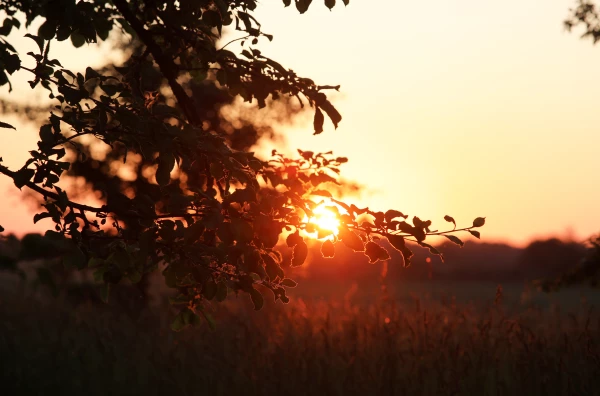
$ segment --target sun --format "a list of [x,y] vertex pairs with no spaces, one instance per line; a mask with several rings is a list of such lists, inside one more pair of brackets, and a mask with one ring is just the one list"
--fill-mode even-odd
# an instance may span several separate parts
[[305,216],[304,222],[311,223],[315,225],[318,228],[324,231],[331,231],[331,234],[329,234],[328,238],[332,237],[331,235],[337,235],[339,231],[340,222],[336,214],[331,210],[324,206],[317,206],[313,211],[314,216],[309,219]]

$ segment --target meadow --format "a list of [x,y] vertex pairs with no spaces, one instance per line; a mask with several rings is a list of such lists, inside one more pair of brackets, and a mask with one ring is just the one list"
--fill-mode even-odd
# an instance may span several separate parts
[[600,317],[598,313],[598,293],[590,289],[572,290],[546,295],[517,284],[498,286],[490,283],[408,282],[394,285],[343,283],[335,284],[311,282],[296,289],[288,305],[270,303],[257,313],[245,296],[230,296],[225,304],[214,305],[212,314],[216,322],[214,331],[207,323],[178,333],[171,330],[169,306],[157,298],[149,308],[125,311],[112,305],[103,306],[90,302],[74,305],[62,297],[55,298],[17,288],[11,291],[4,289],[0,298],[0,350],[2,387],[10,394],[105,394],[320,395],[592,395],[600,393]]

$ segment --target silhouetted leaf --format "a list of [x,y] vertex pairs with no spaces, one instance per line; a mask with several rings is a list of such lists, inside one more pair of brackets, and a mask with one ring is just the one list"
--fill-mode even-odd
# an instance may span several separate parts
[[450,215],[445,215],[444,218],[445,221],[450,222],[454,224],[454,228],[456,228],[456,223],[453,217],[449,216]]
[[424,230],[420,228],[415,228],[413,233],[412,235],[416,238],[418,242],[421,242],[426,239],[426,234]]
[[33,220],[34,224],[41,220],[45,218],[52,217],[52,216],[50,213],[46,212],[42,213],[35,214]]
[[319,108],[320,106],[325,112],[331,120],[334,125],[335,128],[337,129],[340,121],[341,123],[342,118],[341,114],[335,108],[328,100],[323,101],[325,102],[319,104]]
[[316,107],[314,119],[313,125],[314,123],[314,135],[319,134],[323,132],[324,118],[324,116],[321,110],[317,107]]
[[454,243],[462,247],[463,245],[464,247],[464,242],[457,237],[453,235],[444,235],[445,237]]
[[43,143],[50,144],[54,142],[54,139],[53,128],[51,124],[46,124],[39,128],[41,129],[40,130],[39,135],[41,140]]
[[85,80],[87,81],[94,78],[98,78],[102,76],[101,75],[90,67],[87,67],[85,73]]
[[221,16],[219,12],[210,10],[209,10],[202,12],[202,21],[206,23],[208,26],[212,27],[216,27],[220,35],[221,33],[222,27],[223,25]]
[[413,253],[407,246],[406,248],[405,240],[402,236],[389,234],[387,238],[391,245],[402,254],[404,261],[404,266],[407,267],[410,265],[410,259],[413,255]]
[[356,251],[364,251],[365,247],[363,242],[359,236],[352,231],[344,228],[340,228],[339,233],[339,237],[346,246]]
[[302,265],[305,261],[307,257],[308,253],[308,247],[306,243],[302,240],[294,247],[292,261],[292,266],[298,266]]
[[258,311],[259,310],[263,307],[264,303],[264,301],[263,297],[259,291],[253,288],[249,291],[249,293],[252,301],[254,305],[254,309]]
[[312,185],[316,187],[323,183],[330,182],[335,184],[339,184],[336,179],[323,172],[318,173],[310,175],[310,181]]
[[412,235],[420,242],[424,240],[425,240],[426,236],[425,232],[422,228],[418,228],[413,226],[409,224],[404,221],[397,223],[397,229],[405,233]]
[[67,24],[60,24],[56,32],[56,40],[59,41],[63,41],[67,39],[70,35],[72,30],[71,31],[71,27]]
[[428,227],[430,227],[432,222],[430,220],[424,221],[422,221],[419,217],[415,216],[413,218],[413,223],[416,228],[421,229],[428,229]]
[[403,251],[401,250],[405,248],[405,240],[402,236],[390,234],[391,235],[387,235],[387,238],[390,243],[393,247],[399,251]]
[[409,234],[413,234],[415,229],[414,228],[413,226],[404,221],[397,223],[397,230],[401,231],[401,232]]
[[479,239],[480,239],[480,232],[475,230],[467,230],[469,233]]
[[58,24],[54,21],[48,19],[39,27],[38,32],[39,37],[40,37],[46,40],[50,40],[53,39],[56,33],[57,25]]
[[15,186],[20,189],[28,183],[31,179],[34,176],[35,172],[33,169],[23,168],[16,172],[15,173],[13,179]]
[[288,247],[293,247],[297,245],[299,243],[303,241],[302,236],[301,238],[298,231],[294,232],[296,233],[289,234],[287,238],[286,237],[286,242]]
[[369,263],[373,264],[380,260],[388,260],[390,257],[388,252],[384,248],[380,246],[375,242],[369,241],[365,246],[365,253],[369,258]]
[[331,240],[327,240],[322,244],[321,248],[321,252],[322,256],[326,258],[330,258],[334,257],[335,253],[335,247],[332,241]]
[[28,33],[23,36],[26,37],[30,38],[34,40],[38,46],[40,50],[40,54],[43,50],[44,44],[44,39],[40,37]]
[[485,218],[483,217],[477,217],[473,222],[473,227],[482,227],[485,223]]
[[295,0],[295,4],[298,11],[302,14],[307,11],[312,1],[313,0]]
[[420,242],[419,245],[425,248],[428,248],[430,253],[431,253],[440,257],[441,261],[444,262],[444,257],[438,249],[431,245],[423,242]]
[[287,279],[283,279],[280,284],[287,287],[294,288],[297,286],[297,283],[291,279],[289,279],[285,278]]
[[261,256],[264,260],[266,273],[272,282],[278,277],[283,279],[283,271],[280,266],[272,255],[265,253],[261,254]]
[[75,48],[78,48],[82,46],[86,43],[86,40],[84,36],[78,32],[73,32],[70,37],[71,41],[71,42]]
[[4,122],[0,122],[0,128],[5,128],[9,129],[8,128],[16,130],[17,129],[13,126],[9,124]]
[[327,197],[331,198],[332,196],[332,195],[329,191],[325,190],[315,190],[310,193],[311,195],[315,195]]
[[101,84],[100,87],[108,96],[114,96],[118,92],[118,88],[116,85],[106,84]]
[[431,245],[425,243],[421,243],[421,246],[428,248],[430,252],[431,253],[435,255],[441,255],[441,254],[438,249],[434,247]]
[[[4,65],[4,69],[11,75],[15,72],[21,68],[21,61],[18,55],[14,54],[9,54],[5,52],[3,61]],[[0,81],[0,85],[4,85],[8,81],[6,75],[2,72],[2,81]]]
[[402,212],[395,210],[388,210],[384,216],[387,223],[391,222],[394,218],[401,217],[405,219],[409,216],[403,214]]
[[325,4],[330,10],[335,6],[336,0],[325,0]]

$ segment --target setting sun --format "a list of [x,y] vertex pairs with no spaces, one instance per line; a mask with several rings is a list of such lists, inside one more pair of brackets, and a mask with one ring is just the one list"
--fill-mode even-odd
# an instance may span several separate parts
[[337,235],[339,231],[340,222],[336,214],[330,209],[325,206],[319,206],[313,211],[314,215],[311,219],[305,218],[304,220],[305,222],[313,224],[319,229],[326,231],[331,231],[332,235]]

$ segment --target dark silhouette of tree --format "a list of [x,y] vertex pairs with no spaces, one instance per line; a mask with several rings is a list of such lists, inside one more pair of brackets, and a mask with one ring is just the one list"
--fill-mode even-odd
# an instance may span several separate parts
[[567,30],[572,31],[574,28],[583,27],[584,31],[581,38],[591,38],[594,44],[600,40],[600,18],[598,12],[598,8],[594,1],[588,0],[577,0],[576,5],[573,9],[571,9],[568,17],[564,23]]
[[[326,186],[339,183],[339,168],[348,159],[325,153],[298,150],[299,158],[288,158],[274,151],[270,160],[262,160],[246,150],[255,137],[228,127],[215,111],[236,96],[263,109],[268,103],[293,100],[314,110],[314,134],[324,132],[326,116],[336,128],[343,118],[324,93],[340,86],[320,85],[297,74],[254,48],[258,41],[272,39],[252,14],[258,5],[257,0],[130,0],[56,0],[38,1],[0,0],[0,5],[7,15],[0,30],[0,85],[10,85],[9,75],[19,70],[31,73],[30,87],[42,86],[56,105],[40,130],[38,148],[18,171],[0,165],[0,173],[12,178],[17,188],[27,187],[44,198],[44,212],[34,215],[34,221],[50,218],[55,225],[44,237],[70,247],[61,257],[66,268],[93,269],[96,280],[104,282],[106,298],[111,286],[127,279],[136,284],[148,273],[161,268],[167,286],[179,292],[173,303],[182,307],[172,327],[177,330],[197,322],[207,300],[223,301],[229,292],[248,293],[257,310],[263,306],[262,290],[270,290],[276,299],[287,303],[286,289],[297,284],[285,276],[280,241],[283,237],[292,254],[289,265],[301,266],[309,253],[305,238],[324,240],[322,252],[331,257],[340,244],[364,253],[371,263],[390,258],[388,251],[377,242],[382,236],[402,254],[404,264],[409,266],[412,253],[408,243],[418,244],[439,255],[438,250],[424,241],[430,236],[443,236],[460,245],[464,244],[454,233],[461,231],[480,237],[475,228],[484,226],[485,218],[476,218],[471,226],[458,228],[450,215],[444,218],[455,227],[447,231],[432,230],[432,222],[413,217],[410,225],[408,216],[397,210],[381,212],[349,205],[332,197]],[[119,29],[135,38],[140,45],[125,65],[112,71],[87,68],[83,74],[67,70],[51,56],[50,43],[69,39],[75,48],[107,38],[111,29]],[[38,17],[44,20],[36,35],[26,35],[38,45],[38,53],[20,54],[4,37],[20,23],[17,12],[24,13],[26,26]],[[86,204],[57,185],[62,175],[82,175],[101,195],[101,205]],[[316,207],[325,205],[339,219],[339,234],[311,223]],[[124,177],[106,178],[113,170],[104,167],[122,160],[133,172],[129,182]],[[237,31],[240,52],[233,52],[233,41],[222,46],[217,44],[224,26]],[[105,147],[105,157],[98,159],[89,151],[90,138]],[[294,5],[302,14],[310,6],[311,0],[295,0]],[[324,5],[332,9],[336,2],[327,0]],[[2,128],[14,128],[3,122]]]
[[555,277],[568,270],[572,269],[578,265],[585,255],[585,247],[579,243],[562,241],[556,238],[551,238],[546,240],[540,240],[530,243],[524,250],[518,260],[518,266],[521,271],[527,278],[532,279],[544,277]]
[[587,285],[598,288],[600,279],[600,235],[589,239],[589,246],[586,251],[580,253],[579,259],[574,262],[571,261],[569,266],[551,276],[546,276],[535,283],[543,290],[548,292],[552,291],[556,291],[562,288],[576,286]]
[[[590,238],[589,242],[590,246],[584,259],[580,261],[579,265],[569,269],[556,277],[552,277],[538,281],[538,285],[546,291],[550,291],[557,290],[566,286],[575,286],[588,283],[593,286],[598,286],[600,270],[600,236]],[[595,45],[600,39],[600,16],[598,5],[593,0],[577,0],[575,7],[571,9],[567,18],[564,22],[565,26],[568,31],[572,31],[578,28],[583,28],[583,32],[581,38],[590,38]]]
[[[235,102],[235,98],[224,89],[213,79],[208,78],[200,82],[192,80],[181,83],[183,87],[190,92],[206,129],[223,137],[227,145],[236,151],[249,151],[263,137],[271,141],[282,139],[276,133],[273,124],[284,124],[292,122],[301,109],[286,97],[282,98],[278,101],[267,101],[265,109],[260,110],[256,107],[244,107]],[[153,165],[153,159],[159,155],[158,149],[147,158],[130,155],[127,167],[130,174],[126,177],[114,170],[124,166],[124,161],[127,157],[127,148],[122,145],[117,145],[118,149],[108,151],[101,159],[93,157],[92,153],[98,149],[98,141],[81,142],[74,154],[81,153],[91,160],[74,162],[66,175],[85,179],[85,185],[75,184],[68,192],[72,198],[84,198],[95,191],[102,201],[109,197],[120,197],[124,191],[128,199],[134,199],[139,196],[151,196],[160,208],[167,208],[169,204],[168,196],[161,195],[159,186],[144,176],[144,171]],[[159,71],[153,63],[147,60],[142,60],[143,64],[136,66],[146,70],[146,77],[138,82],[144,84],[140,88],[140,92],[162,92],[158,100],[162,103],[175,99],[164,94],[166,86]],[[132,53],[125,67],[140,61],[140,56],[143,52],[143,46],[135,41],[122,50]],[[135,285],[143,301],[148,301],[149,285],[148,274],[142,274],[140,281]],[[186,184],[179,175],[172,175],[171,186],[178,194],[184,194]],[[125,218],[121,220],[127,229],[133,232],[143,231],[135,219]],[[113,66],[100,71],[106,73],[113,72],[117,69]],[[257,122],[259,110],[262,123]],[[236,114],[225,116],[223,112]]]

